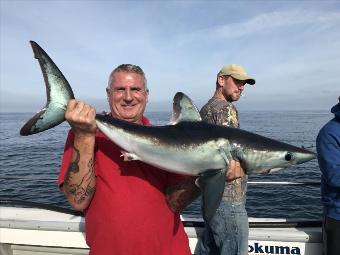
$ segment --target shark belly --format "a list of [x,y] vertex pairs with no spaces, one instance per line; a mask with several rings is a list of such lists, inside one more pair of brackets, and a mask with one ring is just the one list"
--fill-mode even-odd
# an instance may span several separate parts
[[208,142],[210,143],[194,146],[190,146],[190,148],[183,148],[175,146],[158,146],[152,143],[134,143],[130,144],[130,148],[132,149],[133,153],[137,155],[141,160],[166,171],[187,175],[199,175],[208,170],[217,169],[225,169],[227,164],[224,159],[220,154],[213,142]]

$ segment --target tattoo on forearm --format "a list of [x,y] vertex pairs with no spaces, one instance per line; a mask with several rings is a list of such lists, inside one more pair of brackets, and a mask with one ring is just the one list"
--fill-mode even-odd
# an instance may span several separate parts
[[189,178],[183,182],[173,186],[168,187],[166,191],[166,196],[169,207],[175,212],[179,212],[181,211],[194,200],[200,195],[200,189],[194,184],[195,178]]
[[68,174],[72,173],[71,172],[75,173],[79,172],[79,164],[78,166],[80,159],[80,155],[79,151],[76,147],[72,147],[74,148],[74,153],[75,151],[76,156],[75,160],[70,163],[68,170]]
[[78,174],[80,169],[79,165],[80,159],[80,155],[79,151],[76,147],[72,147],[74,148],[75,158],[70,164],[65,177],[64,184],[67,193],[72,195],[75,203],[80,204],[88,197],[92,195],[95,191],[95,187],[92,187],[91,184],[92,181],[95,177],[94,172],[94,168],[93,159],[90,159],[87,165],[87,171],[78,184],[73,181],[73,177]]

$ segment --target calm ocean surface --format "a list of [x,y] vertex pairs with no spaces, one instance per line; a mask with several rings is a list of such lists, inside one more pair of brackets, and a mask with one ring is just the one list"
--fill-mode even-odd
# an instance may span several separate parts
[[[11,199],[38,202],[70,208],[63,195],[58,191],[57,180],[65,139],[69,128],[68,124],[64,123],[54,129],[32,136],[22,138],[19,134],[19,128],[33,115],[25,113],[0,113],[0,199]],[[250,217],[290,218],[295,219],[316,220],[321,218],[320,188],[316,186],[253,185],[249,184],[247,195],[247,210]],[[241,128],[253,132],[298,146],[310,147],[315,152],[315,139],[319,129],[333,116],[328,112],[295,111],[283,112],[262,112],[251,111],[240,113]],[[317,160],[313,160],[304,164],[287,169],[268,175],[257,175],[249,177],[249,181],[278,181],[301,182],[320,182],[320,175]],[[170,113],[146,113],[154,125],[165,125],[170,118]],[[185,210],[184,214],[191,216],[200,216],[200,202],[196,201]],[[12,179],[8,177],[24,177],[24,180]],[[40,178],[51,178],[55,180],[36,180]]]

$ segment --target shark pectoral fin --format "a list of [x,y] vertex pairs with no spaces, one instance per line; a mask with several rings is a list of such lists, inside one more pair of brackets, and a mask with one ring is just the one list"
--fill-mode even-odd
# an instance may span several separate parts
[[135,154],[124,151],[121,151],[122,155],[120,156],[124,158],[124,161],[128,161],[139,160],[141,159],[136,155]]
[[218,149],[221,156],[224,160],[227,166],[229,165],[229,161],[233,159],[233,158],[230,151],[231,151],[231,147],[229,141],[225,140],[218,142]]
[[198,178],[198,183],[201,188],[202,192],[203,210],[203,218],[209,221],[214,215],[216,211],[220,204],[224,190],[225,184],[225,170],[212,170],[207,172],[203,175]]

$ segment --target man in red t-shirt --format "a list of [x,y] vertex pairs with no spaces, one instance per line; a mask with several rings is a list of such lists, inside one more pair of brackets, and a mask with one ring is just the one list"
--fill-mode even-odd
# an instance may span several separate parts
[[[125,162],[121,156],[120,148],[113,143],[97,130],[94,108],[78,100],[69,100],[65,116],[72,128],[68,136],[59,177],[59,185],[73,208],[84,211],[86,227],[86,241],[90,248],[90,254],[106,255],[104,254],[173,255],[190,254],[188,239],[178,213],[195,198],[200,194],[199,190],[195,185],[195,177],[187,177],[169,173],[155,168],[139,161]],[[149,125],[149,122],[143,115],[148,98],[148,92],[145,75],[142,69],[137,66],[128,64],[119,66],[111,73],[107,89],[107,96],[111,111],[111,116],[117,118],[143,125]]]

